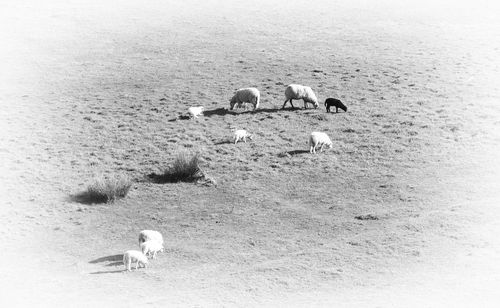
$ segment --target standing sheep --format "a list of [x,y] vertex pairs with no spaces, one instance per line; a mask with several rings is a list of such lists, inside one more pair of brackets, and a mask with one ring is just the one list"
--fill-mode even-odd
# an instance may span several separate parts
[[294,107],[292,101],[294,99],[303,99],[304,103],[304,109],[308,108],[307,107],[307,103],[313,104],[315,108],[318,108],[319,104],[316,96],[310,87],[296,84],[291,84],[286,87],[285,94],[286,99],[283,105],[282,109],[284,109],[287,102],[289,101],[293,109]]
[[254,108],[254,110],[258,108],[260,103],[260,93],[258,89],[256,88],[243,88],[237,90],[232,98],[231,97],[230,104],[230,111],[231,109],[232,111],[237,103],[239,108],[243,103],[249,103],[253,104]]
[[143,242],[140,246],[143,254],[147,257],[151,255],[154,260],[156,257],[157,252],[163,252],[164,250],[163,244],[162,244],[155,240],[150,240]]
[[246,144],[246,140],[247,136],[251,141],[253,137],[251,134],[250,134],[245,130],[236,130],[234,133],[234,143],[236,144],[239,140],[243,140]]
[[347,108],[339,99],[331,98],[327,98],[325,101],[324,105],[325,105],[327,113],[329,113],[331,107],[335,107],[336,109],[336,113],[338,113],[338,109],[340,108],[341,109],[345,111],[343,112],[347,112]]
[[163,244],[164,243],[163,238],[160,232],[152,230],[144,230],[140,232],[139,237],[139,245],[140,245],[144,242],[151,240],[153,240],[161,244]]
[[320,152],[322,152],[325,145],[330,149],[333,147],[332,142],[326,133],[320,132],[312,132],[309,139],[310,153],[316,153],[316,149],[319,145],[320,147]]
[[141,252],[136,250],[129,250],[124,253],[123,258],[123,263],[125,266],[127,271],[131,271],[131,264],[132,262],[136,262],[135,269],[137,270],[139,266],[140,265],[141,265],[145,268],[147,267],[148,261],[147,257]]

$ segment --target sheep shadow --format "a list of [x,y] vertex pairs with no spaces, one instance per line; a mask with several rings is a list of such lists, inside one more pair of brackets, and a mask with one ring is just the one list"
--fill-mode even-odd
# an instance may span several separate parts
[[105,203],[108,201],[107,198],[103,197],[98,197],[94,194],[87,191],[84,191],[79,193],[70,195],[68,198],[69,201],[75,203],[79,203],[88,205]]
[[[94,264],[107,262],[111,262],[109,263],[104,265],[107,267],[112,267],[119,266],[123,265],[123,254],[117,254],[115,255],[111,255],[99,258],[89,261],[89,263]],[[119,273],[125,271],[124,269],[118,269],[120,270],[115,270],[99,271],[88,273],[91,274],[100,274],[115,273]]]
[[[233,110],[229,110],[228,108],[221,107],[215,109],[203,111],[202,116],[206,117],[219,116],[231,115],[236,116],[246,114],[272,113],[283,112],[291,112],[299,110],[306,110],[299,107],[281,108],[259,108],[255,110],[252,109],[243,111],[237,111],[238,109]],[[179,120],[192,120],[191,116],[185,115],[179,115],[166,121],[171,122],[175,122]],[[307,110],[314,110],[309,108]]]
[[118,273],[122,273],[126,271],[126,269],[121,269],[123,270],[116,270],[102,271],[90,272],[89,274],[95,275],[96,274],[105,274]]
[[216,115],[223,116],[229,114],[235,115],[237,113],[226,108],[215,108],[217,109],[207,110],[203,111],[203,116],[210,117]]
[[234,142],[228,139],[227,140],[222,140],[216,141],[215,140],[214,145],[231,144]]
[[169,122],[174,122],[178,120],[190,120],[191,118],[190,116],[186,115],[178,115],[177,117],[167,120]]
[[210,117],[216,115],[220,116],[231,115],[235,116],[245,114],[250,114],[269,113],[273,113],[299,110],[301,108],[288,108],[284,109],[278,108],[259,108],[255,110],[248,110],[240,112],[238,112],[234,110],[230,110],[226,108],[216,108],[218,109],[207,110],[203,112],[203,116]]
[[120,261],[115,262],[107,264],[106,265],[107,267],[118,266],[123,265],[123,261],[122,260]]
[[310,153],[309,150],[293,150],[291,151],[287,151],[278,153],[278,157],[290,157],[302,154],[308,154]]
[[[93,264],[105,262],[115,262],[110,264],[113,264],[118,263],[122,264],[123,256],[123,254],[118,254],[116,255],[112,255],[103,257],[93,260],[89,261],[89,263]],[[121,261],[119,262],[116,261]]]

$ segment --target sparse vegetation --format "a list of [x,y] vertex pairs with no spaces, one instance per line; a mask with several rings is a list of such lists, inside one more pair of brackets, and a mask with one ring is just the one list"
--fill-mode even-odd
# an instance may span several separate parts
[[312,116],[318,120],[323,121],[327,121],[329,120],[327,115],[323,114],[316,114],[318,115],[314,115]]
[[131,180],[126,176],[117,176],[110,178],[106,178],[102,176],[94,180],[87,188],[87,190],[73,197],[74,200],[78,202],[91,204],[92,203],[107,203],[115,201],[117,199],[125,197],[129,191],[132,184]]
[[165,170],[162,174],[150,174],[149,176],[154,182],[159,183],[191,182],[197,182],[202,181],[207,178],[204,173],[201,169],[199,165],[200,157],[198,153],[194,154],[191,154],[187,152],[179,152],[170,167]]

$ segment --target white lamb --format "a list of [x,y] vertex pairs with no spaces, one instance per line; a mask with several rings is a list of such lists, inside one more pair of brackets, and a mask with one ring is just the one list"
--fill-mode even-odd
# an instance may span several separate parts
[[313,104],[315,108],[318,108],[319,104],[316,96],[310,87],[296,84],[291,84],[286,87],[285,93],[286,99],[283,105],[282,109],[284,109],[287,102],[289,101],[293,109],[294,107],[292,101],[294,99],[303,99],[304,103],[304,108],[307,108],[307,103]]
[[309,139],[310,151],[310,153],[316,153],[316,149],[319,145],[320,147],[320,152],[322,152],[325,145],[330,149],[333,147],[332,142],[327,134],[322,132],[312,132]]
[[246,140],[247,136],[251,141],[253,137],[251,133],[250,135],[246,130],[236,130],[234,133],[234,143],[236,144],[239,140],[243,140],[246,144]]
[[140,232],[139,237],[139,245],[140,245],[144,242],[151,240],[152,240],[156,241],[162,245],[164,243],[162,235],[160,232],[152,230],[144,230]]
[[238,107],[241,107],[243,103],[249,103],[253,104],[254,108],[254,110],[258,108],[260,103],[260,93],[258,89],[256,88],[243,88],[237,90],[232,98],[231,97],[230,104],[230,110],[233,110],[236,104],[238,104]]
[[131,264],[132,262],[136,262],[135,269],[137,270],[139,266],[140,265],[141,265],[145,268],[147,267],[148,261],[147,257],[140,251],[134,250],[129,250],[124,253],[123,258],[123,263],[125,266],[127,271],[131,271]]
[[198,118],[199,115],[202,115],[204,108],[203,106],[198,106],[200,107],[189,107],[188,110],[189,115],[193,118],[193,119]]
[[143,242],[140,246],[143,254],[147,257],[152,255],[152,258],[155,259],[156,257],[157,252],[163,252],[164,250],[163,244],[162,244],[155,240],[150,240]]

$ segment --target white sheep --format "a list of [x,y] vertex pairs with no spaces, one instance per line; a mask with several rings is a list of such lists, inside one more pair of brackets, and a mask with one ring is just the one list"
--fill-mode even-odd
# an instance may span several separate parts
[[150,240],[143,242],[140,246],[143,254],[147,257],[152,255],[152,258],[155,259],[156,257],[157,252],[163,252],[164,250],[163,244],[158,242],[157,240]]
[[319,145],[320,147],[320,152],[322,152],[325,145],[330,149],[333,147],[332,142],[327,134],[322,132],[312,132],[309,139],[310,151],[310,153],[316,153],[316,149]]
[[132,262],[136,262],[135,269],[137,270],[139,266],[140,265],[141,265],[145,268],[147,267],[148,261],[147,257],[140,251],[134,250],[129,250],[124,253],[123,258],[123,263],[125,266],[127,271],[131,271],[131,264]]
[[294,107],[291,100],[295,99],[303,99],[304,103],[304,108],[307,108],[307,103],[313,104],[315,108],[318,108],[319,104],[316,96],[310,87],[296,84],[291,84],[286,87],[285,93],[286,99],[283,105],[282,109],[284,109],[287,102],[289,101],[293,109]]
[[190,107],[188,108],[188,112],[192,119],[198,118],[199,115],[202,115],[204,108],[203,106],[198,106],[200,107]]
[[246,144],[246,140],[247,136],[251,141],[253,137],[251,133],[250,135],[246,130],[236,130],[234,133],[234,143],[236,144],[239,140],[243,140]]
[[164,241],[163,240],[162,234],[160,232],[152,230],[144,230],[140,232],[139,237],[139,245],[140,245],[144,242],[151,240],[157,241],[159,243],[163,245]]
[[256,88],[243,88],[237,90],[232,98],[231,97],[230,104],[230,110],[233,110],[236,104],[238,104],[238,107],[241,107],[243,103],[249,103],[253,104],[254,108],[254,110],[258,108],[260,103],[260,93],[258,89]]

